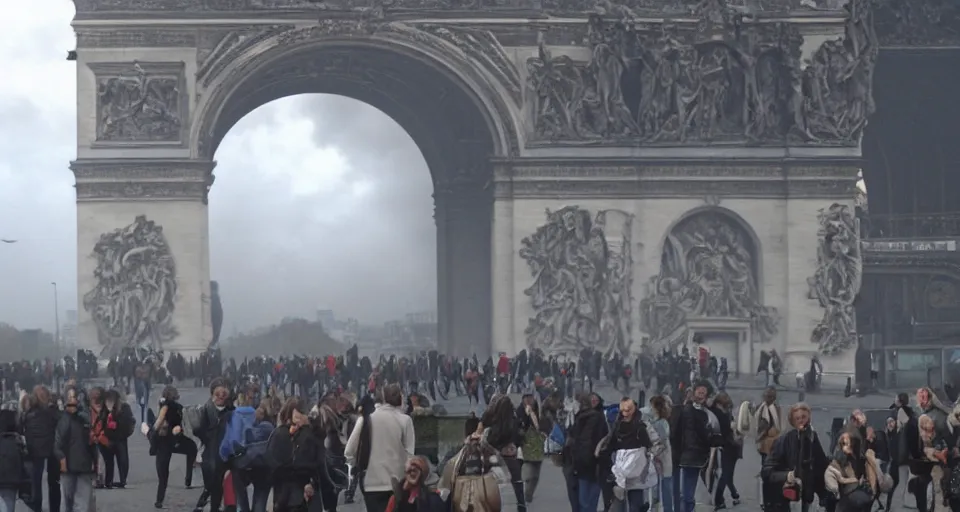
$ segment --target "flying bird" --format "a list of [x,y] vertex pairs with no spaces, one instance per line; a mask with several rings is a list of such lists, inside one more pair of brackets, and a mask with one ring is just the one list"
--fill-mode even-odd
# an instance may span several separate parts
[[0,242],[4,243],[9,244],[17,243],[17,240],[4,239],[0,239]]

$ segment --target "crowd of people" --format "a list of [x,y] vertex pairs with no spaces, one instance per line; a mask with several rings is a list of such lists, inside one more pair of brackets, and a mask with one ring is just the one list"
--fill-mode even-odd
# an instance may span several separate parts
[[[215,350],[192,362],[173,354],[164,369],[159,355],[126,353],[106,364],[111,388],[82,384],[97,375],[96,367],[63,372],[63,383],[45,379],[46,370],[13,379],[13,388],[21,389],[17,408],[0,410],[0,512],[13,511],[18,498],[36,512],[47,502],[50,511],[86,512],[95,510],[96,489],[125,488],[130,466],[129,443],[133,435],[146,435],[157,470],[156,509],[164,508],[174,455],[184,455],[186,488],[194,485],[194,466],[198,464],[203,488],[195,509],[265,512],[271,501],[274,512],[330,511],[361,498],[367,511],[478,512],[526,509],[536,498],[542,464],[549,462],[562,468],[571,509],[580,512],[606,510],[693,512],[699,487],[708,489],[716,511],[742,503],[733,478],[746,449],[756,449],[762,461],[760,507],[766,512],[785,512],[795,503],[805,512],[815,503],[829,512],[869,512],[875,506],[892,508],[897,490],[911,497],[920,512],[960,510],[960,415],[960,409],[946,408],[930,388],[918,389],[913,407],[909,396],[901,393],[882,427],[874,429],[858,409],[825,440],[811,426],[813,411],[804,402],[782,407],[772,386],[757,403],[735,403],[723,389],[726,365],[701,351],[660,354],[628,360],[585,351],[575,358],[552,358],[537,351],[487,358],[451,358],[433,351],[408,357],[362,358],[353,349],[340,356],[224,360]],[[443,413],[429,402],[442,402],[452,394],[469,396],[477,411],[464,421],[463,442],[441,457],[416,455],[416,417]],[[209,400],[199,405],[183,404],[175,382],[190,382],[209,388]],[[608,405],[592,387],[603,379],[624,395],[617,403]],[[149,399],[153,387],[162,389],[156,402]],[[125,398],[132,388],[137,397],[132,406]],[[17,368],[47,368],[28,364]]]

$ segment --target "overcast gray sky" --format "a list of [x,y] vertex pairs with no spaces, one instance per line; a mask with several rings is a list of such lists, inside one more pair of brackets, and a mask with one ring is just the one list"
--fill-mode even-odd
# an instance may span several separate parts
[[[354,100],[333,96],[301,96],[275,101],[249,114],[230,131],[217,153],[216,182],[210,196],[212,278],[219,281],[225,310],[224,332],[274,323],[284,316],[312,316],[317,307],[333,308],[339,316],[353,316],[367,322],[381,322],[415,311],[436,309],[436,253],[430,178],[421,154],[405,131],[379,110]],[[72,28],[73,5],[69,0],[33,0],[0,7],[0,60],[7,70],[0,82],[0,239],[17,239],[17,244],[0,244],[0,320],[17,326],[53,329],[53,281],[58,282],[61,311],[77,308],[76,269],[76,222],[74,180],[67,166],[76,155],[75,63],[65,61],[66,52],[75,46]]]

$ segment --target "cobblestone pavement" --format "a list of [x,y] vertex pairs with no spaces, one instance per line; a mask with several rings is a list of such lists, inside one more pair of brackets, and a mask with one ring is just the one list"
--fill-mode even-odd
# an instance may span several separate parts
[[[98,511],[123,512],[151,509],[155,500],[156,478],[154,459],[150,457],[145,439],[138,432],[130,440],[131,469],[126,490],[97,490]],[[889,406],[890,400],[887,396],[873,396],[862,398],[846,398],[834,395],[807,395],[807,401],[814,409],[814,426],[820,433],[829,432],[830,420],[836,416],[846,416],[852,408],[884,408]],[[560,511],[569,509],[564,482],[560,469],[549,462],[544,462],[542,472],[541,482],[530,508],[534,511]],[[164,509],[187,512],[192,510],[200,493],[201,480],[199,470],[195,471],[194,480],[195,488],[188,490],[184,488],[184,458],[176,455],[171,465],[170,483]],[[735,484],[741,494],[742,503],[737,510],[758,510],[758,487],[756,477],[760,468],[759,456],[749,446],[736,471]],[[182,401],[186,404],[200,403],[208,397],[205,389],[181,389]],[[450,414],[466,414],[470,410],[465,398],[454,398],[444,403]],[[731,394],[736,402],[746,399],[758,399],[759,390],[732,390]],[[620,393],[608,386],[599,389],[605,400],[619,400]],[[700,491],[698,510],[713,510],[705,491]],[[796,400],[796,392],[783,392],[780,403],[789,404]],[[364,509],[361,504],[340,507],[347,512],[358,512]],[[821,434],[825,444],[829,443],[825,434]]]

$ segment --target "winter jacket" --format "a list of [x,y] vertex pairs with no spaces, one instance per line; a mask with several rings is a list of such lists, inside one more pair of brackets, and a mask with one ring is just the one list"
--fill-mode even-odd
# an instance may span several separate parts
[[604,413],[597,409],[586,409],[577,413],[569,435],[568,445],[572,444],[573,468],[578,478],[597,482],[598,476],[599,463],[596,450],[601,441],[605,438],[608,432],[608,427]]
[[24,416],[22,426],[22,432],[25,438],[29,457],[34,458],[52,458],[54,454],[55,431],[61,413],[55,406],[30,409]]
[[[368,492],[380,492],[392,490],[391,478],[402,479],[408,458],[413,456],[415,448],[415,433],[412,418],[402,412],[399,408],[384,404],[379,406],[370,416],[370,427],[371,441],[369,463],[363,481],[364,489]],[[356,464],[359,450],[360,436],[363,427],[364,419],[360,417],[347,442],[344,455],[351,466]]]
[[192,432],[203,444],[202,464],[204,467],[211,468],[218,463],[218,455],[219,449],[226,432],[228,416],[233,410],[232,406],[227,406],[220,410],[217,409],[212,399],[205,404],[201,414],[200,428]]
[[710,433],[708,427],[709,416],[704,408],[688,404],[683,407],[670,426],[671,432],[671,442],[677,464],[681,467],[697,467],[701,468],[707,465],[710,455]]
[[66,460],[66,474],[93,474],[96,457],[96,446],[90,442],[90,420],[82,413],[65,413],[60,416],[55,432],[55,438],[53,452],[54,457],[58,460]]
[[829,462],[816,433],[812,429],[804,432],[803,438],[798,430],[791,430],[782,435],[774,444],[771,454],[767,456],[761,470],[761,476],[766,492],[764,496],[769,501],[765,510],[773,511],[790,510],[789,503],[784,499],[782,491],[789,472],[793,471],[796,478],[803,482],[802,491],[802,501],[809,503],[813,501],[815,494],[824,493],[824,476]]

